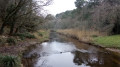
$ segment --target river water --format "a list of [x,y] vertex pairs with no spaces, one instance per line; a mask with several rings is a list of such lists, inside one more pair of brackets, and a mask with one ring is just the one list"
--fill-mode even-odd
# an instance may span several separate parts
[[35,46],[36,45],[29,47],[23,55],[24,56],[22,61],[25,66],[26,67],[120,67],[120,57],[117,56],[112,54],[109,52],[105,50],[100,48],[96,48],[96,47],[81,43],[76,40],[62,36],[54,32],[51,32],[50,36],[50,40],[49,42],[45,42],[41,44],[37,44],[39,45]]

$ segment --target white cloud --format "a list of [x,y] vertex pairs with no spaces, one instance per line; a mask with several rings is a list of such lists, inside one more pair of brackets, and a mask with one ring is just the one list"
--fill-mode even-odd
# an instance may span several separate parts
[[74,2],[77,0],[54,0],[53,4],[44,8],[49,11],[47,12],[50,13],[54,15],[57,15],[55,14],[63,12],[67,10],[72,10],[76,8]]

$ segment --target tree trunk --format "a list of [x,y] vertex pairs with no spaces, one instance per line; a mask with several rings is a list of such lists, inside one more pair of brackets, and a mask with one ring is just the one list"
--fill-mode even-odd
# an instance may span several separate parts
[[9,35],[12,35],[14,30],[15,23],[12,23],[10,28],[10,32]]
[[0,30],[0,34],[1,36],[4,32],[4,30],[6,23],[6,22],[3,22],[3,23]]
[[20,27],[16,28],[15,33],[14,34],[18,33],[19,28]]

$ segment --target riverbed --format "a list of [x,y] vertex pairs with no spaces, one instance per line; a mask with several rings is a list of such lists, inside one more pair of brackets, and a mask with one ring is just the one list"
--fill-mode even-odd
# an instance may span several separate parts
[[81,43],[78,41],[71,38],[60,35],[55,32],[51,32],[50,35],[50,40],[48,42],[44,42],[41,44],[36,45],[29,47],[27,51],[25,51],[23,55],[23,59],[22,60],[25,67],[120,67],[120,57],[113,54],[112,53],[101,48],[98,48],[94,46],[89,45],[82,43]]

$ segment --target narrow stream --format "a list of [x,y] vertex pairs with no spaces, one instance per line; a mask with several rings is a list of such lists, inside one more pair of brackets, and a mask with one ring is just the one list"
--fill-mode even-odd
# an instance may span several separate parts
[[41,44],[39,44],[36,46],[31,46],[28,51],[27,50],[24,54],[23,60],[23,64],[26,66],[24,67],[120,67],[120,57],[114,56],[116,55],[111,54],[103,49],[94,47],[94,46],[87,45],[79,42],[73,39],[62,36],[54,32],[51,32],[50,36],[50,40],[49,42],[45,42]]

